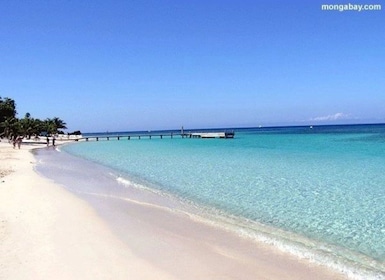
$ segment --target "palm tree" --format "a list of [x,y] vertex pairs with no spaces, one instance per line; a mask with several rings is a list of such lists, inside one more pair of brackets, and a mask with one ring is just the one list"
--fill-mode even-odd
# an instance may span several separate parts
[[3,137],[3,136],[7,137],[16,129],[14,126],[15,122],[17,121],[16,116],[16,108],[15,101],[9,98],[4,98],[3,100],[0,96],[0,136]]
[[9,139],[13,137],[15,137],[20,134],[21,130],[21,125],[17,118],[11,117],[13,118],[8,118],[4,121],[0,123],[0,127],[2,132],[1,131],[0,135],[2,138],[3,136]]
[[52,119],[47,118],[44,123],[45,123],[45,128],[48,134],[64,133],[59,129],[67,129],[66,124],[64,121],[57,117],[55,117]]
[[32,134],[33,135],[35,133],[34,128],[34,119],[32,118],[31,117],[30,113],[26,113],[25,117],[24,118],[19,120],[20,124],[21,124],[22,134],[28,137],[29,140]]
[[16,109],[16,105],[14,100],[9,98],[0,98],[0,137],[5,137],[10,138],[19,135],[27,136],[29,138],[33,135],[39,135],[44,131],[48,134],[52,134],[63,133],[62,129],[67,129],[66,124],[64,121],[57,117],[51,118],[53,119],[48,118],[42,122],[41,120],[32,118],[30,113],[26,113],[24,118],[19,120],[16,116],[17,113]]
[[60,132],[59,129],[67,129],[66,124],[64,121],[57,117],[55,117],[54,116],[53,121],[57,130],[57,132]]

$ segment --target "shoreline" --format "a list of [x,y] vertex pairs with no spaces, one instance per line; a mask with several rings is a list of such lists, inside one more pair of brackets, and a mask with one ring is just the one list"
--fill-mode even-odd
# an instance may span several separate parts
[[9,143],[0,142],[0,170],[13,170],[5,176],[1,175],[0,184],[0,279],[138,279],[174,279],[172,276],[134,255],[131,249],[117,238],[89,205],[67,191],[62,187],[39,175],[33,169],[36,163],[33,155],[30,151],[41,146],[22,145],[20,150],[14,149]]
[[[268,246],[243,239],[234,234],[193,220],[189,217],[142,204],[120,200],[115,200],[116,208],[110,209],[103,204],[104,197],[93,197],[103,206],[107,216],[110,215],[121,221],[112,226],[85,201],[52,181],[39,175],[34,169],[35,159],[30,150],[36,148],[23,145],[21,150],[13,150],[10,144],[0,143],[1,158],[9,159],[1,162],[0,169],[14,171],[1,176],[0,193],[0,213],[1,229],[0,233],[1,247],[0,278],[20,279],[35,271],[37,278],[47,279],[60,274],[65,279],[70,276],[75,279],[107,279],[125,279],[129,276],[139,279],[302,279],[314,278],[319,279],[345,279],[345,276],[278,251]],[[92,271],[84,271],[84,265],[93,267]],[[92,260],[88,259],[89,253],[95,251]],[[24,230],[26,225],[19,221],[25,221],[29,228],[28,232]],[[107,261],[108,254],[115,256]],[[72,244],[71,249],[66,249],[68,244]],[[61,239],[52,238],[60,235]],[[76,251],[73,244],[78,244]]]

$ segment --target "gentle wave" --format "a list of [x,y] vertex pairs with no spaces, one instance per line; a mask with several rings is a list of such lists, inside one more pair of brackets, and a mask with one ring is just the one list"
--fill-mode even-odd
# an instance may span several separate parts
[[122,176],[117,176],[116,181],[128,188],[135,188],[153,193],[163,198],[178,200],[184,208],[177,209],[150,203],[119,197],[116,198],[125,200],[139,204],[162,209],[171,212],[178,212],[188,216],[195,221],[217,227],[234,233],[241,237],[271,246],[279,251],[290,254],[300,259],[306,260],[318,265],[325,266],[337,272],[342,273],[351,279],[367,279],[378,280],[385,279],[384,273],[379,272],[378,269],[384,270],[385,268],[382,263],[364,255],[355,253],[340,247],[312,240],[297,234],[272,227],[253,221],[241,218],[219,210],[214,208],[210,208],[168,193],[148,187],[143,184],[135,182]]

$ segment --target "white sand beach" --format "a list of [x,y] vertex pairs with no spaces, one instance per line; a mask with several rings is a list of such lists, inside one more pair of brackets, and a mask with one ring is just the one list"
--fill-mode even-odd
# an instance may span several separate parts
[[161,271],[144,260],[135,257],[127,246],[118,240],[98,217],[92,209],[82,201],[48,180],[39,176],[33,171],[34,157],[29,151],[33,146],[22,145],[21,150],[13,149],[10,144],[2,142],[0,146],[1,168],[0,199],[0,279],[174,279],[171,275]]
[[14,148],[8,143],[0,141],[0,279],[195,279],[345,279],[343,276],[327,269],[279,252],[268,246],[245,240],[231,233],[194,221],[186,216],[141,204],[126,201],[132,218],[121,226],[127,237],[123,241],[95,211],[90,205],[61,186],[37,174],[34,170],[35,159],[30,151],[37,145],[22,145],[20,150]]

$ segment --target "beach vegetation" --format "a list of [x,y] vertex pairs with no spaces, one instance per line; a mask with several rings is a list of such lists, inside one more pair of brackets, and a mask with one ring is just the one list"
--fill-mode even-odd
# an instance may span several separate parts
[[9,118],[16,117],[17,112],[16,111],[16,106],[15,101],[9,98],[4,98],[4,99],[0,97],[0,122],[2,122]]
[[18,128],[16,114],[17,114],[16,109],[16,105],[14,100],[9,98],[1,98],[0,96],[0,137],[7,136],[13,134]]
[[46,131],[50,134],[58,134],[58,133],[62,134],[65,133],[61,130],[63,129],[67,129],[66,124],[64,121],[57,117],[55,117],[51,119],[47,118],[45,121],[45,131]]
[[25,114],[24,118],[17,118],[16,104],[14,100],[10,98],[0,98],[0,137],[4,137],[9,139],[14,138],[18,136],[24,136],[29,139],[33,136],[39,136],[44,132],[49,135],[60,134],[64,134],[63,129],[67,129],[66,124],[63,120],[58,117],[50,118],[43,120],[38,119],[32,117],[30,113]]

